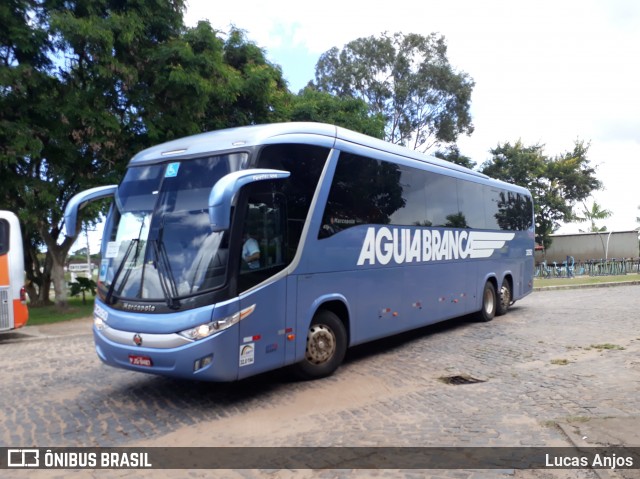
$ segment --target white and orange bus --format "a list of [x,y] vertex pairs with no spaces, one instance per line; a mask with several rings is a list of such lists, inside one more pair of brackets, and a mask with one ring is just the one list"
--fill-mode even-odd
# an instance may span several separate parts
[[19,221],[16,215],[8,211],[0,210],[0,333],[23,327],[28,322],[28,311],[26,303],[26,295],[24,285],[24,265],[23,246]]

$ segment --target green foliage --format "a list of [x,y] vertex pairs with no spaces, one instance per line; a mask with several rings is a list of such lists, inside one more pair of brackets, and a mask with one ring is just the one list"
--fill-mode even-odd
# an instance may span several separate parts
[[[237,78],[237,91],[232,100],[223,111],[225,115],[225,126],[238,126],[283,121],[287,120],[285,107],[291,95],[287,88],[280,67],[272,64],[266,60],[265,52],[247,39],[245,33],[241,30],[234,28],[230,31],[224,46],[224,61],[234,71]],[[211,103],[214,108],[218,108],[217,104]]]
[[296,96],[292,97],[289,116],[290,121],[302,121],[321,122],[333,124],[366,134],[370,136],[382,139],[384,135],[385,120],[381,114],[371,114],[365,101],[356,98],[335,96],[325,92],[320,92],[311,86],[307,86]]
[[589,222],[590,224],[589,232],[602,232],[607,231],[606,226],[599,227],[596,225],[596,221],[603,220],[609,218],[613,213],[609,210],[603,209],[598,203],[594,201],[591,206],[591,208],[588,208],[585,202],[582,202],[583,207],[582,216],[576,216],[575,219],[581,222]]
[[591,167],[587,158],[588,146],[580,141],[576,142],[573,150],[552,158],[545,156],[542,145],[525,146],[519,141],[512,145],[507,142],[491,150],[493,157],[482,165],[481,171],[489,176],[528,188],[533,194],[536,226],[536,241],[546,248],[551,244],[550,235],[559,227],[561,222],[570,222],[576,218],[573,209],[576,203],[584,201],[593,191],[601,188],[602,184],[595,176],[595,169]]
[[[0,165],[0,206],[20,213],[27,252],[25,256],[30,299],[47,303],[50,283],[54,283],[57,301],[64,303],[66,292],[62,271],[66,256],[74,240],[63,236],[62,211],[72,196],[86,188],[118,182],[130,157],[138,151],[157,143],[211,129],[275,121],[285,119],[290,95],[279,68],[267,62],[263,51],[247,40],[241,31],[233,29],[225,40],[205,21],[192,28],[185,28],[182,17],[183,0],[142,0],[131,2],[116,0],[91,0],[34,2],[30,0],[11,0],[0,5],[0,21],[3,27],[0,37]],[[107,202],[83,208],[83,221],[94,221],[106,208]],[[44,245],[47,257],[42,262],[36,253]]]
[[476,166],[476,163],[468,157],[461,154],[458,147],[455,145],[451,145],[445,150],[440,150],[435,152],[433,156],[459,165],[467,168],[472,169]]
[[86,304],[86,298],[85,296],[87,293],[95,296],[96,292],[97,285],[95,281],[91,279],[82,277],[77,277],[75,282],[70,282],[69,285],[71,289],[70,295],[74,297],[82,294],[82,304]]
[[382,115],[385,120],[385,139],[393,143],[400,144],[425,151],[437,143],[454,143],[460,134],[470,134],[473,130],[469,110],[471,94],[475,82],[464,72],[456,72],[449,63],[446,55],[447,47],[443,36],[396,33],[357,39],[349,43],[341,50],[335,47],[324,53],[316,64],[315,83],[318,90],[331,93],[338,96],[363,99],[370,107],[373,113]]

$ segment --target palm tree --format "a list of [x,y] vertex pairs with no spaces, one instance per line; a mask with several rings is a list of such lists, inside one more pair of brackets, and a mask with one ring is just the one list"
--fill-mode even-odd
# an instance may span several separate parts
[[599,227],[595,224],[597,220],[603,220],[610,217],[613,213],[609,210],[603,209],[598,203],[594,201],[590,209],[587,207],[586,203],[582,202],[583,208],[583,217],[578,216],[575,218],[579,221],[584,222],[590,222],[591,224],[589,232],[602,232],[607,231],[606,226]]

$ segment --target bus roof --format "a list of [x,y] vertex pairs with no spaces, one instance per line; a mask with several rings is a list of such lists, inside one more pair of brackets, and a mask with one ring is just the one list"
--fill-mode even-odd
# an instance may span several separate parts
[[[310,143],[333,147],[338,140],[423,162],[483,179],[490,179],[487,175],[435,157],[340,127],[323,123],[307,122],[287,122],[230,128],[203,133],[174,140],[151,147],[140,152],[131,159],[128,166],[134,166],[197,156],[212,152],[229,151],[276,143]],[[497,180],[492,180],[507,186],[515,187]]]

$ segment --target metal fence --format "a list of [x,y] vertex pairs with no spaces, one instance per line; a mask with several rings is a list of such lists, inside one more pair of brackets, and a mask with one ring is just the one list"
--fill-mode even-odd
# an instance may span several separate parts
[[611,259],[595,259],[584,261],[574,261],[571,259],[562,263],[542,261],[536,265],[535,273],[535,277],[544,278],[562,278],[580,276],[624,275],[631,273],[640,274],[640,258],[629,258],[619,259],[613,258]]

